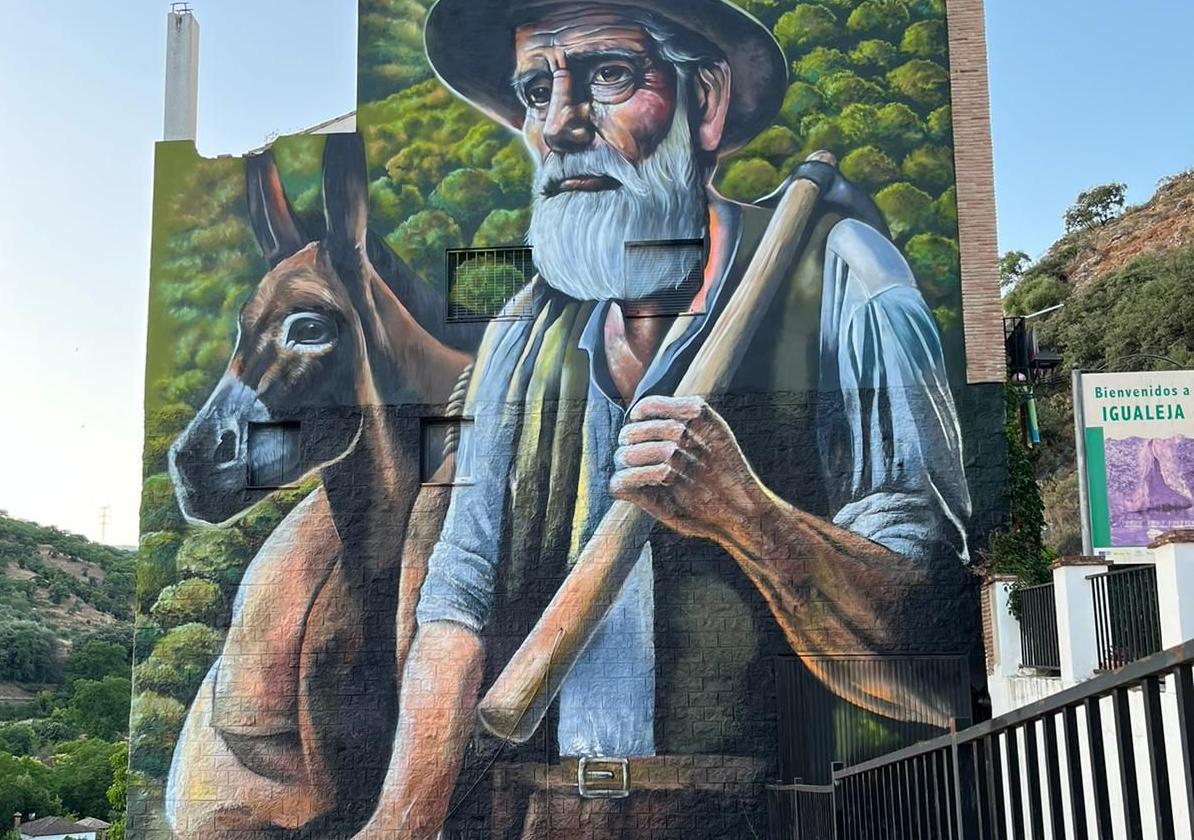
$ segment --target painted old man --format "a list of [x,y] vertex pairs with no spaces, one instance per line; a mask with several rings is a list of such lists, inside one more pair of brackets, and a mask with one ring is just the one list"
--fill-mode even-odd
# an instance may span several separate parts
[[[750,264],[772,211],[724,200],[709,184],[718,162],[772,122],[786,87],[785,56],[763,24],[724,0],[647,0],[570,3],[438,0],[426,19],[427,56],[443,83],[494,119],[522,133],[535,164],[530,242],[537,275],[487,331],[469,389],[471,481],[456,486],[419,601],[417,636],[404,675],[394,758],[367,836],[428,837],[444,824],[482,690],[526,634],[615,499],[633,501],[659,523],[596,633],[564,681],[548,725],[552,768],[515,761],[504,765],[491,802],[494,837],[651,836],[656,827],[696,837],[743,837],[759,831],[759,786],[775,772],[776,731],[771,657],[798,652],[936,651],[949,644],[967,551],[965,531],[969,508],[958,427],[938,332],[912,275],[870,201],[823,164],[795,173],[817,179],[823,196],[777,299],[767,312],[728,391],[702,399],[670,396]],[[882,709],[884,697],[845,684],[833,687],[864,707]],[[604,798],[586,785],[584,766],[604,768],[592,780],[625,798]]]

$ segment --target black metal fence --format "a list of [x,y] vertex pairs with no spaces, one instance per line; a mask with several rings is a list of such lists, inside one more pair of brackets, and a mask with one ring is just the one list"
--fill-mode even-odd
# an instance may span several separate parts
[[796,783],[792,784],[767,785],[768,823],[769,827],[768,840],[816,840],[833,837],[834,827],[834,802],[832,785],[811,785]]
[[1155,566],[1146,565],[1110,571],[1090,576],[1094,606],[1099,669],[1105,671],[1115,669],[1154,653],[1162,649]]
[[1019,592],[1020,604],[1021,666],[1049,670],[1060,670],[1060,659],[1054,583],[1022,588]]
[[[992,720],[853,766],[833,770],[835,833],[820,835],[825,840],[898,840],[1038,838],[1143,837],[1145,824],[1161,840],[1175,840],[1174,796],[1194,809],[1194,644],[1192,640]],[[1167,725],[1162,710],[1162,689],[1171,678],[1175,710]],[[1177,762],[1179,790],[1171,790],[1170,762]],[[1137,777],[1140,763],[1147,767],[1147,779]],[[1137,745],[1144,751],[1138,764]]]

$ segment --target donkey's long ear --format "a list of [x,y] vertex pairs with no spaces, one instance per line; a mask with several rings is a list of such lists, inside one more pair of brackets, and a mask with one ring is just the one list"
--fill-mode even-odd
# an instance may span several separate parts
[[308,243],[285,194],[279,173],[271,151],[267,150],[247,158],[245,163],[247,203],[251,225],[262,252],[272,268],[298,251]]
[[327,135],[323,166],[323,190],[326,226],[326,240],[333,250],[348,249],[364,254],[367,231],[368,205],[368,187],[364,143],[360,133]]

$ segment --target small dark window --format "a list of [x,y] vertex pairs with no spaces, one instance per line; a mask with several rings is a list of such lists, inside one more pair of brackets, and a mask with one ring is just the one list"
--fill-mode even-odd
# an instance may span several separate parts
[[[422,482],[426,484],[458,484],[469,483],[473,477],[473,442],[472,438],[473,420],[464,418],[424,418],[421,425],[420,469]],[[448,456],[455,453],[455,466],[449,475],[441,469]]]
[[302,475],[299,455],[300,425],[296,422],[278,422],[274,423],[249,423],[248,428],[248,442],[249,486],[255,488],[276,488],[291,485]]
[[[637,241],[625,243],[626,257],[625,299],[624,312],[629,317],[665,316],[687,314],[699,314],[704,311],[703,299],[694,307],[694,300],[703,283],[704,255],[704,241],[700,239],[681,239],[675,240]],[[646,294],[646,290],[657,288],[661,277],[666,278],[665,288]]]
[[448,281],[446,318],[448,322],[461,322],[487,320],[498,318],[527,318],[531,316],[529,299],[525,307],[517,311],[506,308],[508,303],[534,276],[531,248],[527,247],[505,247],[482,249],[451,249],[447,251],[447,275]]

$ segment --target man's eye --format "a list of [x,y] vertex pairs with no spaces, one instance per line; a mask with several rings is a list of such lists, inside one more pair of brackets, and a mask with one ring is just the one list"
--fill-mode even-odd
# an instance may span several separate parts
[[595,72],[593,76],[594,81],[601,84],[614,84],[623,82],[629,79],[630,75],[629,69],[625,67],[616,65],[609,65],[598,68]]
[[528,86],[525,91],[526,98],[529,104],[537,106],[542,106],[549,103],[551,95],[551,89],[548,85],[542,84],[534,84]]

